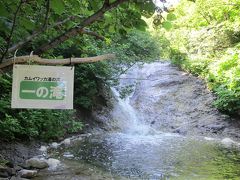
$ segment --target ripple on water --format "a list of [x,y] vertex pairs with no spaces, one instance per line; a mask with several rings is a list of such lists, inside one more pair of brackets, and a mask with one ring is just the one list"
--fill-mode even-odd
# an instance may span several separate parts
[[221,144],[214,141],[208,141],[198,137],[186,137],[170,133],[164,133],[152,135],[125,134],[121,133],[112,133],[86,139],[85,141],[76,145],[69,150],[78,160],[89,165],[100,168],[104,171],[109,172],[117,176],[132,178],[153,179],[165,178],[172,179],[236,179],[240,177],[240,153],[235,149],[224,148]]

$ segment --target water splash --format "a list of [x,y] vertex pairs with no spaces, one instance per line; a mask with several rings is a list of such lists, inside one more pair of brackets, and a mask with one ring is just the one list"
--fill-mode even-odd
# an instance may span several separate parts
[[136,111],[130,103],[130,100],[133,94],[133,93],[125,98],[124,99],[120,98],[120,94],[119,93],[115,88],[111,88],[112,91],[117,101],[114,106],[114,109],[112,113],[114,119],[118,127],[124,133],[134,135],[151,135],[156,133],[154,129],[149,125],[144,124],[144,122],[139,113],[137,112]]

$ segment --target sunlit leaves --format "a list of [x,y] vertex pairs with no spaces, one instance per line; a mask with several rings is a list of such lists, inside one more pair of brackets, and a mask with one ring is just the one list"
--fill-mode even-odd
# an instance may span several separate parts
[[173,27],[172,26],[171,22],[167,21],[164,21],[162,24],[163,28],[167,29],[165,30],[169,30]]
[[64,12],[65,6],[63,0],[51,0],[50,3],[51,8],[53,9],[56,14],[60,15]]
[[168,13],[167,15],[167,19],[168,21],[172,21],[176,20],[176,18],[175,14],[171,13]]
[[182,0],[179,5],[175,9],[174,13],[177,17],[177,19],[169,13],[165,19],[168,20],[162,24],[169,29],[170,25],[165,23],[168,21],[172,23],[174,22],[174,27],[167,32],[163,31],[167,36],[169,40],[171,49],[170,58],[174,62],[179,65],[185,70],[206,80],[208,84],[208,88],[214,91],[216,98],[214,105],[220,110],[236,115],[239,115],[240,103],[240,63],[239,58],[240,36],[239,25],[240,27],[239,10],[240,4],[239,0],[199,0],[192,2],[188,0]]

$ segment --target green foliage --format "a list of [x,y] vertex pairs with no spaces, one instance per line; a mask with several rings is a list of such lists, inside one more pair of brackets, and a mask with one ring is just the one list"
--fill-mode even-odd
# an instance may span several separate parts
[[60,15],[64,12],[65,6],[64,8],[65,5],[63,1],[61,0],[51,0],[50,3],[50,5],[53,10],[56,14]]
[[173,21],[177,19],[175,14],[171,13],[167,14],[167,20],[169,21]]
[[[87,57],[109,53],[115,53],[118,59],[90,64],[85,64],[77,65],[75,71],[75,89],[74,106],[77,110],[84,109],[91,110],[97,102],[102,93],[103,84],[108,85],[117,82],[117,77],[129,67],[138,61],[144,61],[148,62],[152,60],[158,59],[160,54],[159,45],[151,35],[146,31],[147,25],[142,16],[151,17],[155,12],[155,4],[151,1],[140,1],[138,0],[125,3],[105,13],[102,19],[99,18],[92,24],[85,28],[105,37],[105,41],[96,40],[96,38],[85,34],[80,34],[67,40],[41,55],[47,58],[63,57],[65,58],[76,57]],[[13,23],[14,15],[21,0],[1,0],[0,5],[0,52],[4,52],[10,38],[10,47],[20,42],[31,35],[37,33],[38,35],[19,49],[17,55],[24,55],[28,54],[32,51],[36,52],[41,45],[47,43],[72,28],[75,28],[96,12],[103,7],[104,0],[51,0],[49,5],[46,0],[32,1],[23,1],[16,17],[16,23],[14,27],[13,36],[9,38]],[[56,139],[68,133],[73,133],[79,131],[82,127],[82,123],[76,119],[75,111],[45,110],[13,110],[10,106],[11,82],[11,75],[5,74],[0,76],[0,137],[7,140],[17,138],[38,138],[47,140],[52,139]],[[168,21],[175,20],[174,14],[168,16]],[[6,56],[13,56],[14,52],[10,52]],[[116,1],[110,1],[111,4]]]
[[[92,64],[82,64],[76,66],[75,73],[74,107],[77,109],[83,109],[91,110],[97,102],[97,98],[102,94],[102,84],[113,84],[121,73],[135,62],[144,60],[148,62],[159,58],[160,53],[159,49],[159,45],[149,33],[135,30],[123,35],[110,36],[115,41],[97,41],[93,38],[85,37],[83,40],[81,37],[67,42],[47,55],[46,57],[53,55],[55,56],[72,57],[84,57],[107,53],[116,53],[117,57],[117,60],[99,62]],[[59,138],[69,133],[73,133],[79,131],[82,127],[82,123],[75,119],[75,112],[66,110],[65,111],[53,110],[14,110],[10,108],[11,77],[6,74],[0,77],[0,87],[2,90],[0,96],[0,137],[4,139],[25,138],[38,138],[46,140]]]
[[226,112],[235,113],[233,112],[238,112],[240,108],[240,91],[238,90],[237,92],[235,91],[230,90],[223,85],[214,89],[218,97],[218,98],[214,103],[215,106],[222,110]]
[[[0,32],[2,39],[0,39],[0,47],[4,50],[8,42],[12,26],[13,26],[14,13],[16,12],[18,5],[22,2],[16,18],[13,35],[10,39],[10,47],[20,42],[29,36],[37,32],[41,31],[37,37],[30,40],[26,45],[19,48],[18,55],[22,54],[26,55],[32,51],[36,52],[41,45],[46,44],[58,36],[65,33],[70,29],[79,26],[89,17],[100,10],[103,6],[105,0],[71,0],[67,1],[63,0],[49,0],[50,4],[48,6],[48,1],[42,0],[35,1],[5,0],[0,1]],[[155,11],[155,5],[153,1],[135,1],[130,1],[127,3],[122,3],[117,7],[112,9],[104,14],[103,20],[97,20],[101,17],[96,18],[95,23],[86,28],[90,29],[96,33],[107,37],[108,38],[110,34],[122,34],[126,35],[133,27],[144,31],[148,25],[142,20],[142,16],[150,17]],[[12,56],[14,52],[12,52],[7,55]],[[71,37],[70,41],[74,39],[76,37]],[[110,1],[110,3],[117,2],[115,1]],[[46,30],[47,27],[51,27]],[[44,55],[48,55],[48,53]]]
[[16,138],[23,139],[39,138],[44,140],[57,139],[69,133],[77,132],[82,129],[82,123],[75,118],[75,112],[70,110],[23,110],[11,109],[10,104],[11,82],[11,77],[6,75],[0,75],[0,88],[4,91],[1,91],[0,98],[0,135],[1,139],[8,140],[12,140]]
[[217,98],[214,104],[219,110],[235,115],[239,115],[240,111],[240,72],[239,49],[239,44],[240,39],[238,35],[239,33],[240,22],[238,16],[239,11],[238,7],[240,2],[236,0],[215,0],[211,1],[199,0],[195,2],[191,2],[187,0],[182,0],[173,13],[178,17],[174,22],[174,27],[167,32],[160,31],[160,34],[166,37],[169,41],[171,49],[168,54],[168,57],[176,64],[185,70],[197,76],[204,78],[208,84],[208,87],[215,92]]
[[172,27],[172,26],[171,22],[168,21],[164,21],[162,24],[162,25],[166,30],[170,30]]

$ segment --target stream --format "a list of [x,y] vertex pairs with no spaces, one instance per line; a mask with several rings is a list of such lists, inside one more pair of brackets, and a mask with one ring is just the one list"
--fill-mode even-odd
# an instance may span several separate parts
[[[230,123],[227,116],[220,113],[210,105],[214,98],[201,80],[179,70],[167,62],[153,62],[155,63],[134,66],[125,74],[121,76],[120,86],[111,88],[115,99],[114,107],[109,117],[109,121],[104,122],[105,130],[96,129],[91,135],[78,141],[67,147],[56,150],[52,153],[55,158],[59,158],[64,165],[54,170],[43,170],[38,177],[33,179],[97,179],[150,179],[203,180],[240,179],[240,157],[239,130]],[[120,88],[132,85],[132,92],[122,99],[120,97]]]

